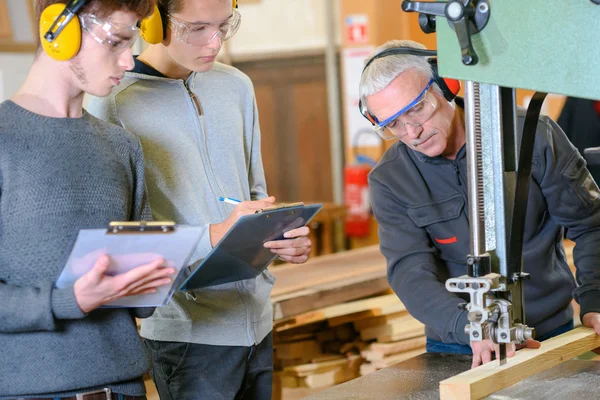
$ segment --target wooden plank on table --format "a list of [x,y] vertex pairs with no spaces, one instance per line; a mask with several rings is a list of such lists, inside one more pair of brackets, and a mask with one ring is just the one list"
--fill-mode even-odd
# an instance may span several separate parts
[[395,294],[381,296],[340,304],[317,310],[279,321],[275,321],[274,326],[274,330],[278,332],[304,325],[323,321],[343,315],[351,314],[369,310],[376,310],[373,312],[381,312],[382,309],[394,305],[402,304]]
[[507,363],[501,366],[498,362],[491,362],[478,367],[440,382],[440,400],[467,399],[479,399],[516,383],[526,378],[551,368],[563,362],[590,350],[600,347],[600,337],[590,328],[580,327],[561,335],[544,341],[539,349],[520,349],[515,356],[507,359]]
[[391,291],[384,271],[376,271],[373,273],[367,274],[321,285],[312,286],[312,288],[285,294],[272,299],[274,320],[278,320],[328,306],[371,296],[378,294],[382,294],[387,291]]
[[379,250],[379,246],[375,245],[359,249],[346,251],[318,257],[311,259],[304,264],[298,265],[284,265],[272,268],[271,271],[277,280],[272,292],[272,298],[289,293],[319,285],[353,277],[359,276],[386,269],[386,262]]
[[414,338],[390,343],[372,343],[368,348],[361,352],[361,356],[370,362],[382,360],[388,356],[424,347],[426,343],[426,337],[424,336]]
[[362,340],[369,340],[381,337],[382,336],[396,336],[419,330],[423,333],[424,325],[413,317],[408,314],[395,319],[388,324],[367,328],[360,331],[360,336]]

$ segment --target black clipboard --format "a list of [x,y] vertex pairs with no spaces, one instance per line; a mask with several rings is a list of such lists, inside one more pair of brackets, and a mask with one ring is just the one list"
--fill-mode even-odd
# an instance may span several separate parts
[[260,274],[277,256],[262,245],[268,241],[284,239],[283,234],[290,230],[305,226],[322,208],[322,204],[303,205],[303,203],[287,204],[260,210],[254,214],[242,216],[238,220],[221,240],[187,278],[179,288],[179,292],[254,278]]

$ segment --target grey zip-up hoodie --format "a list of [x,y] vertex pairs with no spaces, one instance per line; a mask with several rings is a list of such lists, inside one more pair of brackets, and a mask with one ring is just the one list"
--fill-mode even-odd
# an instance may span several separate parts
[[[388,264],[388,280],[410,313],[425,324],[427,337],[445,343],[469,344],[469,339],[464,330],[468,314],[456,306],[467,300],[445,290],[444,282],[449,278],[467,274],[466,257],[470,250],[465,146],[460,151],[454,161],[441,157],[430,158],[399,142],[387,151],[370,175],[369,180],[373,209],[379,225],[380,246]],[[587,312],[600,312],[600,203],[598,188],[585,167],[585,162],[556,123],[547,117],[541,117],[537,128],[523,246],[524,271],[531,274],[531,280],[525,282],[525,307],[527,324],[536,328],[539,337],[565,324],[573,318],[571,303],[573,295],[581,306],[581,316]],[[577,270],[578,288],[567,264],[562,243],[563,227],[568,228],[567,236],[576,242],[574,260]],[[521,109],[518,128],[522,129],[524,113]]]
[[[136,60],[136,70],[145,73],[129,72],[108,98],[91,98],[87,108],[89,112],[103,119],[119,125],[139,137],[144,151],[146,176],[150,202],[155,220],[173,220],[177,223],[205,227],[205,232],[192,259],[192,268],[210,252],[209,224],[220,223],[228,217],[233,209],[232,205],[217,201],[220,196],[248,200],[255,200],[267,197],[260,147],[260,131],[253,85],[248,77],[235,68],[217,63],[208,72],[191,74],[187,80],[170,79],[147,73],[148,67]],[[177,292],[168,305],[157,309],[153,316],[142,323],[141,336],[154,340],[184,342],[214,345],[249,346],[259,343],[272,330],[272,312],[270,294],[275,278],[266,270],[256,278],[183,293]]]

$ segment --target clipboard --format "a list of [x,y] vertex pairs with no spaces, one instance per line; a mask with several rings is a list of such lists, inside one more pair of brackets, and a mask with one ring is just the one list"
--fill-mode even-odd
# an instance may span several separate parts
[[290,230],[304,226],[322,209],[322,204],[305,205],[300,203],[285,204],[259,210],[256,213],[240,217],[232,227],[201,263],[196,267],[179,288],[180,291],[184,291],[254,278],[264,271],[277,256],[262,245],[268,241],[284,239],[283,234]]
[[55,285],[57,289],[72,286],[77,279],[90,270],[100,256],[106,254],[110,256],[112,262],[106,274],[115,275],[120,274],[147,263],[163,258],[168,266],[176,269],[171,286],[158,287],[156,293],[123,297],[101,307],[104,308],[153,307],[166,305],[180,283],[189,260],[197,246],[204,230],[202,228],[186,226],[176,226],[174,222],[170,222],[139,221],[141,222],[111,222],[108,229],[85,229],[80,231],[68,260]]

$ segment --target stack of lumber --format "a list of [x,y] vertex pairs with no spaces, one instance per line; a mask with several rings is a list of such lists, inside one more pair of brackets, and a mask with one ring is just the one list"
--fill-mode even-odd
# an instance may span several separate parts
[[282,388],[327,388],[391,365],[424,352],[425,339],[423,325],[408,314],[403,305],[395,294],[385,294],[380,296],[372,297],[328,307],[283,320],[275,325],[274,341],[276,366]]
[[369,345],[367,349],[361,352],[361,356],[365,359],[365,363],[361,365],[360,374],[365,375],[390,366],[405,360],[409,359],[425,352],[425,338],[423,335],[409,339],[401,340],[394,342],[385,343],[375,342]]
[[286,318],[329,306],[375,295],[389,289],[386,274],[386,262],[379,250],[378,245],[364,248],[312,258],[306,264],[286,264],[272,268],[271,271],[276,278],[276,283],[271,294],[275,322]]
[[311,388],[327,388],[353,379],[359,376],[359,368],[363,359],[358,355],[354,355],[349,357],[337,357],[333,356],[320,359],[315,359],[312,363],[294,366],[285,367],[280,374],[282,387],[291,388],[300,388],[304,387]]
[[285,265],[271,269],[277,280],[272,295],[274,318],[274,338],[275,387],[273,398],[278,400],[282,394],[294,390],[304,393],[308,390],[323,389],[355,378],[366,372],[379,369],[424,351],[423,325],[411,318],[396,295],[392,293],[387,282],[385,261],[377,246],[373,246],[314,258],[302,265]]

